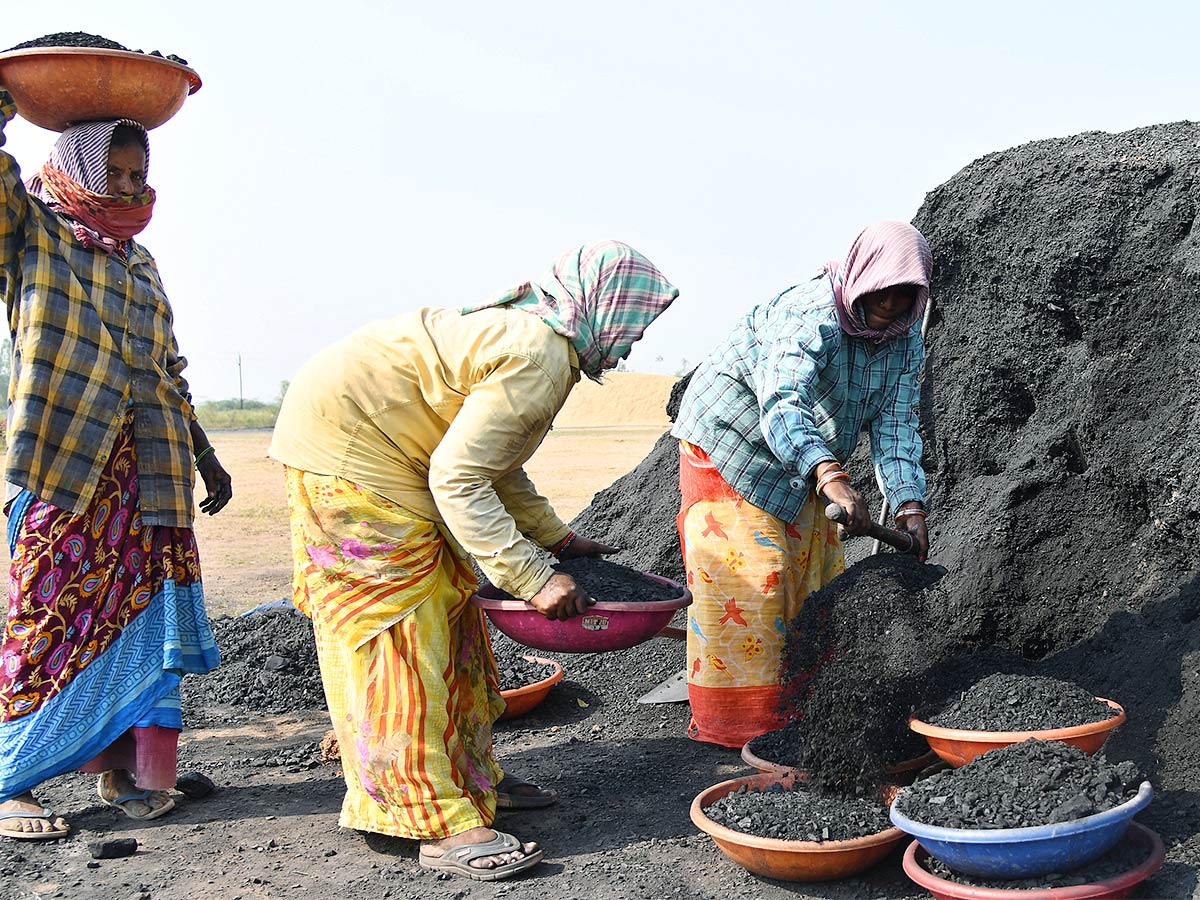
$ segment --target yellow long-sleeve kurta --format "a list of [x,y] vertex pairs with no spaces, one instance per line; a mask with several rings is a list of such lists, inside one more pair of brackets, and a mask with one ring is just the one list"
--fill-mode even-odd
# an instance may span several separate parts
[[494,308],[463,315],[453,309],[425,308],[416,313],[368,325],[310,359],[290,384],[276,424],[269,454],[289,467],[352,481],[441,526],[474,558],[493,583],[517,597],[531,598],[553,573],[537,549],[559,543],[570,532],[521,469],[539,446],[579,377],[577,357],[569,342],[536,317],[520,310]]

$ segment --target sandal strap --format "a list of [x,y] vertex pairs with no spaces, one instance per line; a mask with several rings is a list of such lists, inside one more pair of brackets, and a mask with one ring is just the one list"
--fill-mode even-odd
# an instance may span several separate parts
[[522,845],[520,841],[512,835],[504,832],[496,831],[497,837],[488,841],[461,845],[443,853],[443,857],[462,863],[470,863],[471,861],[521,850]]
[[134,800],[147,802],[154,793],[150,788],[145,790],[123,794],[115,798],[111,803],[116,806],[120,806],[127,802]]
[[45,806],[40,813],[16,811],[0,812],[0,820],[21,819],[43,819],[49,821],[53,816],[52,810]]

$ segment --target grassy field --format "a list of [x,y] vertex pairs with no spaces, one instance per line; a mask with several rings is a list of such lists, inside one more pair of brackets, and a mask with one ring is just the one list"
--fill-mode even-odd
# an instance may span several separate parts
[[[204,422],[221,461],[233,478],[234,497],[229,506],[215,517],[199,516],[195,524],[210,615],[235,613],[290,594],[291,554],[281,466],[267,456],[271,430],[221,430],[220,410],[208,409]],[[577,386],[552,431],[526,469],[541,492],[548,497],[561,517],[568,521],[589,504],[595,493],[638,464],[669,425],[663,411],[674,377],[615,372],[602,387],[586,381]],[[266,410],[232,410],[236,423],[245,423],[249,414],[262,415]],[[0,562],[7,566],[7,542],[0,542]]]

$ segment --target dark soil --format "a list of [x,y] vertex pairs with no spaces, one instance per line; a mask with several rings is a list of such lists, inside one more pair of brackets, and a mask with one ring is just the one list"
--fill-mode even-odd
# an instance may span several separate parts
[[519,655],[514,655],[505,659],[504,663],[500,670],[500,689],[504,691],[516,689],[539,682],[549,677],[553,671],[553,666],[541,663],[532,662]]
[[596,558],[579,558],[556,564],[554,569],[573,578],[584,592],[598,601],[611,602],[652,602],[678,599],[681,594],[680,590],[645,577],[641,571],[618,563]]
[[1150,848],[1145,845],[1126,839],[1102,856],[1087,865],[1066,873],[1052,873],[1039,878],[1003,879],[988,880],[965,875],[954,871],[949,866],[933,857],[926,858],[921,864],[924,869],[937,877],[972,887],[1014,890],[1028,890],[1065,887],[1090,884],[1107,880],[1123,874],[1144,863],[1150,854]]
[[987,752],[961,768],[938,773],[902,791],[895,803],[898,810],[915,821],[932,826],[973,829],[1001,829],[1027,827],[1077,820],[1118,806],[1135,796],[1142,779],[1134,763],[1109,764],[1102,754],[1093,756],[1062,742],[1030,740]]
[[994,731],[1021,731],[1065,728],[1104,721],[1118,715],[1115,710],[1075,684],[1050,678],[996,673],[976,683],[951,704],[931,716],[927,721],[941,727],[956,729]]
[[876,834],[892,827],[886,807],[879,801],[818,795],[801,788],[789,789],[776,785],[760,790],[751,790],[744,786],[718,800],[705,810],[708,817],[719,824],[742,833],[783,840],[819,842],[847,840]]
[[[93,48],[142,53],[140,49],[131,51],[126,47],[105,37],[84,32],[59,32],[45,35],[8,48],[12,50],[35,48],[66,47]],[[155,49],[147,55],[165,58],[183,65],[187,65],[187,60],[173,54],[165,55]]]

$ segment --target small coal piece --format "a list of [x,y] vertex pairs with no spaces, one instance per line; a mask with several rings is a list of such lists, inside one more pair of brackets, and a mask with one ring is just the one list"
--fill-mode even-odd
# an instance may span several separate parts
[[201,772],[184,772],[177,777],[176,790],[191,799],[200,799],[208,796],[216,791],[216,785],[211,778]]
[[1130,761],[1112,765],[1101,755],[1089,756],[1078,748],[1060,742],[1031,740],[987,752],[961,768],[936,774],[901,791],[896,801],[896,809],[913,820],[931,826],[972,829],[996,829],[1029,827],[1076,820],[1111,809],[1134,797],[1142,778]]
[[133,838],[119,838],[87,842],[88,850],[93,859],[115,859],[127,857],[133,855],[138,850],[138,841]]
[[547,664],[532,662],[520,656],[513,656],[502,661],[497,659],[500,676],[500,689],[504,691],[513,690],[539,682],[547,678],[552,674],[554,667]]
[[1001,879],[990,880],[977,878],[958,873],[936,858],[930,857],[922,861],[921,865],[928,872],[940,878],[971,887],[1016,890],[1029,890],[1055,888],[1092,884],[1113,878],[1131,870],[1145,862],[1150,853],[1150,847],[1126,839],[1105,854],[1086,866],[1064,873],[1052,873],[1041,877],[1005,880]]
[[651,602],[677,599],[681,594],[680,590],[648,578],[641,572],[627,566],[601,559],[584,557],[563,562],[554,566],[555,571],[571,576],[585,593],[599,601],[610,602]]
[[1118,712],[1082,688],[1072,683],[1046,677],[1003,674],[993,674],[976,683],[952,703],[932,715],[929,723],[946,728],[991,731],[1020,731],[1065,728],[1103,721],[1115,717]]
[[762,790],[752,790],[744,786],[715,802],[705,810],[707,816],[719,824],[741,833],[783,840],[817,842],[846,840],[878,833],[892,827],[885,807],[878,801],[817,794],[801,788],[789,789],[778,784]]

